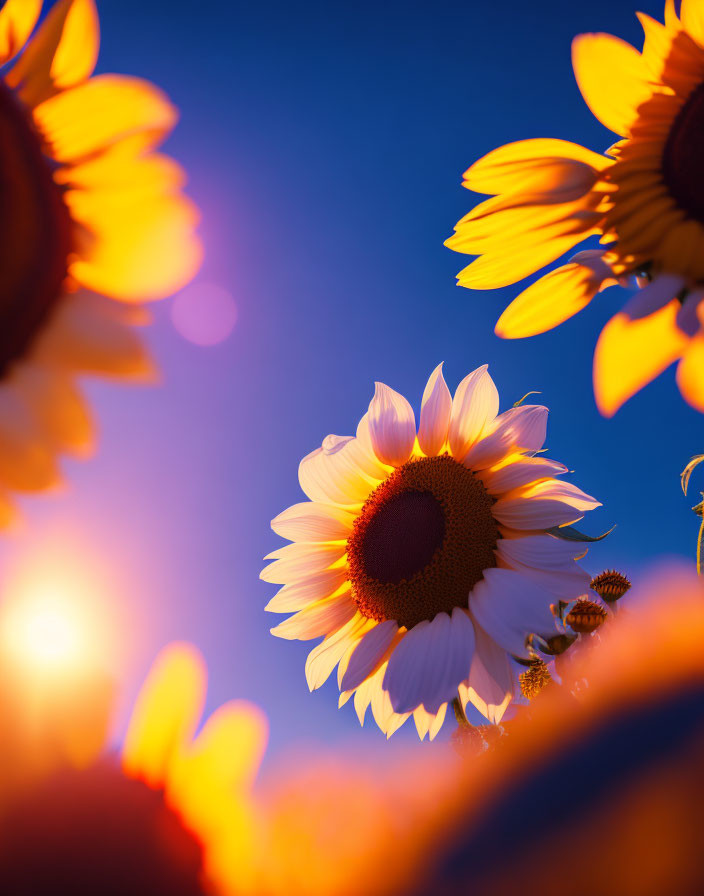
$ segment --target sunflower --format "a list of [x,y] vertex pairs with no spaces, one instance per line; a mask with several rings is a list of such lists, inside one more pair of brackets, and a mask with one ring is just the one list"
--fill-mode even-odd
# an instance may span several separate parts
[[640,289],[606,325],[598,341],[593,364],[596,401],[603,414],[610,416],[631,396],[678,359],[677,382],[686,401],[704,412],[704,182],[701,175],[701,157],[704,147],[704,13],[701,0],[682,0],[679,18],[672,0],[667,1],[664,25],[641,13],[637,14],[646,35],[642,52],[608,33],[577,36],[571,52],[578,86],[591,111],[604,125],[621,137],[604,156],[563,140],[527,140],[503,146],[476,162],[465,174],[464,185],[471,190],[493,195],[462,219],[446,244],[457,251],[480,256],[458,275],[460,285],[484,290],[512,284],[553,262],[589,236],[600,236],[603,250],[584,250],[527,288],[510,304],[497,323],[496,334],[509,339],[542,333],[577,313],[608,285],[638,285]]
[[[22,780],[22,787],[12,786],[0,805],[0,875],[4,891],[20,896],[44,892],[69,893],[169,893],[175,896],[246,891],[254,871],[253,852],[256,842],[256,815],[249,792],[266,740],[266,724],[259,710],[249,704],[233,702],[220,707],[193,738],[204,701],[205,669],[200,655],[189,645],[173,644],[156,661],[136,703],[120,758],[96,748],[84,712],[77,727],[71,708],[65,714],[64,726],[75,736],[79,730],[89,750],[70,762],[59,724],[51,731],[43,725],[41,749],[46,753],[53,743],[62,750],[41,774],[35,762],[29,775],[21,773],[24,756],[15,754],[13,763],[3,762],[2,777]],[[98,728],[103,731],[104,712],[92,712]],[[12,732],[13,718],[5,713],[2,724]]]
[[190,279],[200,263],[201,249],[193,231],[198,218],[195,208],[181,193],[184,172],[169,158],[151,151],[173,128],[177,114],[162,92],[141,79],[111,74],[92,76],[98,53],[98,22],[93,0],[58,0],[30,40],[42,6],[40,0],[7,0],[0,11],[0,163],[4,215],[0,296],[0,524],[12,517],[7,491],[38,491],[58,482],[57,457],[64,452],[82,455],[92,444],[92,420],[75,382],[76,374],[88,373],[127,378],[150,377],[152,366],[133,325],[145,323],[145,312],[139,303],[171,294]]
[[498,415],[499,395],[485,365],[466,376],[452,399],[439,365],[432,374],[424,391],[418,432],[412,407],[404,397],[380,382],[354,437],[329,436],[299,464],[299,482],[309,501],[291,506],[271,522],[275,533],[293,542],[266,557],[274,561],[260,574],[263,581],[284,585],[266,607],[272,612],[298,612],[271,630],[277,637],[306,640],[326,636],[309,654],[305,672],[311,690],[322,686],[337,665],[342,704],[352,696],[361,723],[369,706],[379,727],[389,736],[412,714],[421,737],[435,735],[442,724],[448,701],[472,702],[490,721],[499,722],[512,697],[515,678],[510,656],[527,657],[526,637],[532,632],[549,638],[556,630],[550,603],[584,594],[590,578],[574,561],[585,553],[579,546],[549,534],[547,530],[574,522],[599,503],[574,486],[555,478],[568,471],[562,464],[537,456],[546,437],[547,407],[523,404]]

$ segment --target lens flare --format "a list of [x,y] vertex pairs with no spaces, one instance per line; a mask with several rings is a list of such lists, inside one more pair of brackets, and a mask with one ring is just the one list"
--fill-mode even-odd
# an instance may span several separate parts
[[88,622],[81,614],[80,608],[58,589],[29,595],[12,602],[0,618],[0,634],[2,646],[15,661],[25,665],[37,667],[64,667],[79,664],[88,652]]

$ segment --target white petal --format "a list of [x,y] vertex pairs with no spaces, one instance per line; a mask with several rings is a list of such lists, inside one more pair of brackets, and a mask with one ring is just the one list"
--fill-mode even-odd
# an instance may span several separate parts
[[514,655],[524,657],[529,656],[524,643],[529,632],[548,636],[555,632],[555,620],[549,607],[553,597],[520,573],[509,570],[494,568],[485,571],[484,577],[472,590],[469,600],[470,609],[480,627],[508,652]]
[[541,534],[512,539],[502,539],[497,542],[497,551],[509,561],[516,561],[540,569],[562,569],[571,562],[584,556],[586,552],[584,545],[555,537],[549,534]]
[[348,666],[341,682],[341,689],[350,690],[357,688],[374,670],[383,657],[398,631],[398,624],[392,620],[387,620],[376,625],[368,631],[357,645],[351,656]]
[[479,475],[489,494],[494,495],[499,495],[541,479],[563,474],[568,472],[568,468],[557,462],[541,457],[523,457],[519,460],[506,464],[498,469],[481,471]]
[[516,496],[499,498],[491,510],[498,522],[515,529],[526,529],[531,530],[546,529],[571,523],[581,518],[583,512],[602,506],[596,500],[571,484],[557,480],[549,480],[527,487],[520,496]]
[[435,456],[439,454],[447,439],[452,407],[452,398],[442,373],[442,363],[432,373],[426,386],[422,399],[421,416],[418,437],[419,446],[426,456]]
[[429,730],[431,721],[433,720],[433,716],[429,713],[421,706],[416,708],[413,713],[414,720],[420,740],[423,741]]
[[354,459],[364,473],[376,481],[381,481],[389,475],[391,468],[380,461],[376,455],[372,441],[369,420],[369,414],[365,412],[357,427],[355,443],[350,445]]
[[431,722],[429,729],[429,737],[430,741],[434,740],[441,729],[445,720],[448,703],[444,703],[439,709],[437,713]]
[[388,692],[383,688],[382,684],[386,669],[386,664],[382,664],[380,671],[369,680],[372,684],[372,689],[371,707],[374,718],[381,731],[385,733],[388,738],[405,723],[411,713],[398,713],[394,712]]
[[488,365],[483,365],[463,379],[456,391],[453,402],[449,432],[449,442],[452,455],[459,459],[463,458],[471,447],[480,437],[488,425],[492,423],[498,413],[499,401],[498,391],[488,371]]
[[662,273],[646,286],[635,293],[622,309],[625,314],[633,320],[644,318],[659,310],[675,298],[685,283],[684,277],[677,275]]
[[302,610],[270,630],[271,634],[290,640],[308,640],[320,637],[336,631],[353,617],[357,611],[357,605],[347,592],[343,596],[327,598],[312,605]]
[[474,646],[474,631],[467,612],[455,607],[451,617],[444,613],[438,613],[431,622],[423,621],[409,631],[391,654],[383,685],[389,693],[393,710],[400,713],[411,712],[420,705],[433,714],[437,713],[441,705],[456,696],[459,683],[468,677]]
[[342,566],[331,569],[326,569],[286,585],[278,591],[265,607],[266,611],[284,613],[297,611],[314,602],[333,595],[347,580],[347,569]]
[[479,625],[475,623],[476,648],[468,681],[461,685],[459,691],[463,707],[470,701],[492,724],[499,724],[513,696],[514,690],[514,677],[509,656]]
[[310,690],[314,691],[325,683],[336,666],[350,647],[357,643],[361,635],[368,627],[371,621],[358,612],[344,626],[334,633],[329,635],[308,654],[305,666],[306,679]]
[[589,587],[591,576],[574,561],[570,561],[569,565],[559,569],[538,569],[515,560],[507,560],[503,557],[500,565],[526,576],[546,591],[555,596],[564,600],[572,600],[585,594]]
[[346,549],[346,545],[341,545],[294,543],[278,549],[270,553],[265,559],[272,559],[276,561],[264,568],[260,574],[260,578],[264,581],[276,584],[286,584],[314,574],[329,567],[344,556]]
[[403,465],[409,458],[414,445],[416,433],[413,409],[404,397],[383,383],[377,382],[375,394],[369,406],[368,416],[371,439],[376,456],[384,463],[396,467]]
[[363,726],[367,710],[371,702],[375,686],[374,676],[363,682],[354,694],[354,705],[357,716],[361,725]]
[[272,530],[280,536],[294,542],[323,542],[347,539],[351,533],[355,516],[340,508],[332,505],[312,502],[301,502],[288,508],[277,516],[271,523]]
[[299,465],[299,481],[302,489],[309,499],[316,502],[346,505],[356,505],[364,502],[377,483],[363,472],[356,460],[354,446],[347,451],[348,444],[354,441],[354,437],[344,437],[329,434],[323,442],[322,446],[305,457]]
[[508,455],[516,452],[537,451],[542,448],[545,440],[548,411],[547,407],[536,405],[522,405],[517,408],[512,408],[499,416],[485,436],[473,446],[463,459],[463,464],[472,469],[484,469],[493,465]]

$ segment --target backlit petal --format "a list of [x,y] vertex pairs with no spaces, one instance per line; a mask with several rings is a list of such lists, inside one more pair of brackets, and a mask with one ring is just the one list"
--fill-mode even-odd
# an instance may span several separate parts
[[421,622],[409,631],[391,654],[383,685],[388,692],[394,711],[398,713],[411,712],[421,704],[430,713],[437,713],[442,704],[453,699],[456,695],[459,684],[468,677],[474,650],[474,630],[468,614],[459,608],[455,608],[451,617],[444,613],[438,613],[431,622]]
[[342,587],[347,580],[347,570],[344,564],[331,569],[324,569],[290,583],[281,588],[265,607],[266,611],[283,613],[297,611],[323,598],[330,597]]
[[164,650],[155,661],[135,704],[124,743],[122,759],[126,771],[131,776],[143,779],[151,786],[157,788],[164,785],[172,758],[193,735],[203,707],[207,673],[202,656],[189,644],[173,644]]
[[329,678],[335,667],[352,646],[357,643],[364,633],[377,623],[373,620],[368,619],[357,612],[348,622],[335,632],[329,635],[308,654],[305,666],[306,679],[310,690],[316,690]]
[[624,402],[657,376],[682,355],[688,339],[677,327],[675,320],[680,303],[674,300],[665,307],[642,320],[632,321],[622,312],[614,316],[604,328],[597,343],[594,359],[594,386],[596,402],[601,413],[608,417],[612,416]]
[[576,79],[580,90],[591,111],[606,127],[620,135],[627,136],[636,117],[638,107],[650,97],[652,91],[648,84],[648,75],[641,56],[631,45],[611,35],[601,33],[579,35],[572,43],[572,61]]
[[429,379],[423,394],[418,438],[419,446],[426,456],[435,456],[439,454],[447,438],[452,408],[452,398],[442,373],[442,363],[433,372]]
[[369,406],[369,423],[371,439],[376,455],[383,463],[397,467],[405,463],[410,456],[416,436],[415,421],[413,410],[408,401],[399,393],[382,383],[377,382],[374,396]]
[[363,503],[376,485],[375,481],[363,472],[357,460],[353,444],[354,437],[344,437],[330,434],[323,442],[322,446],[305,457],[299,465],[299,480],[302,490],[312,501],[345,505],[352,505]]
[[459,696],[464,708],[469,701],[493,724],[499,724],[512,698],[514,690],[514,677],[508,654],[479,625],[475,624],[476,647],[468,680],[459,686]]
[[545,635],[555,632],[555,620],[550,609],[552,596],[524,576],[511,570],[493,568],[485,571],[484,577],[472,591],[469,602],[470,608],[480,627],[501,647],[513,655],[524,657],[529,655],[524,641],[529,633]]
[[0,64],[4,64],[16,55],[24,45],[36,24],[42,5],[42,0],[6,0],[0,12]]
[[292,506],[277,516],[270,524],[276,534],[291,541],[316,542],[346,540],[351,533],[354,516],[342,509],[333,505],[310,502],[303,502]]
[[704,337],[698,336],[691,340],[685,350],[684,355],[677,368],[677,383],[682,394],[689,404],[700,412],[704,412]]
[[348,592],[343,595],[324,599],[307,607],[281,623],[270,630],[273,635],[290,640],[308,640],[321,637],[335,631],[350,621],[357,611],[357,605]]
[[530,286],[515,298],[501,316],[495,327],[496,335],[505,338],[524,338],[548,331],[581,311],[599,291],[602,282],[596,278],[591,268],[575,263],[570,263],[549,273]]
[[463,463],[471,469],[484,469],[495,464],[506,456],[517,452],[538,451],[543,447],[546,435],[548,409],[543,406],[526,404],[506,411],[496,418],[489,430],[469,451],[463,459]]
[[377,624],[367,632],[357,645],[352,653],[345,673],[342,679],[341,686],[342,690],[351,690],[357,688],[375,669],[383,657],[398,631],[398,624],[393,620],[387,620]]
[[477,441],[488,426],[492,424],[498,412],[499,404],[498,392],[492,378],[488,373],[488,365],[484,365],[466,376],[459,385],[454,396],[448,437],[452,455],[460,460]]
[[541,479],[563,474],[567,472],[567,467],[557,462],[541,457],[523,457],[519,460],[515,460],[496,469],[482,470],[478,474],[490,495],[500,495],[519,487]]

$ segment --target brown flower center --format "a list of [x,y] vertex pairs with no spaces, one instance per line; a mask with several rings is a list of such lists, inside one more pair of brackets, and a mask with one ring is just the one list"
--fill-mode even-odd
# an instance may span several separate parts
[[3,892],[17,896],[34,896],[38,894],[115,894],[189,896],[203,896],[205,891],[201,882],[202,848],[164,801],[163,794],[125,776],[114,762],[103,761],[92,768],[59,772],[34,788],[13,804],[4,807],[0,816],[0,878]]
[[448,455],[438,457],[413,459],[399,468],[370,495],[356,521],[347,545],[349,573],[354,597],[362,614],[378,621],[392,619],[409,629],[423,620],[432,620],[438,612],[451,613],[455,607],[466,607],[471,589],[481,580],[486,569],[496,566],[495,549],[499,534],[492,510],[494,499],[488,495],[481,481],[468,469]]
[[71,234],[69,213],[63,201],[61,190],[53,179],[50,163],[43,151],[41,140],[28,115],[13,93],[0,79],[0,202],[2,209],[0,222],[0,376],[11,363],[25,353],[61,294],[62,286],[66,276]]
[[691,94],[676,116],[671,128],[664,148],[662,160],[662,172],[664,180],[671,194],[679,206],[700,222],[704,223],[704,176],[702,166],[704,155],[704,84],[700,84]]

